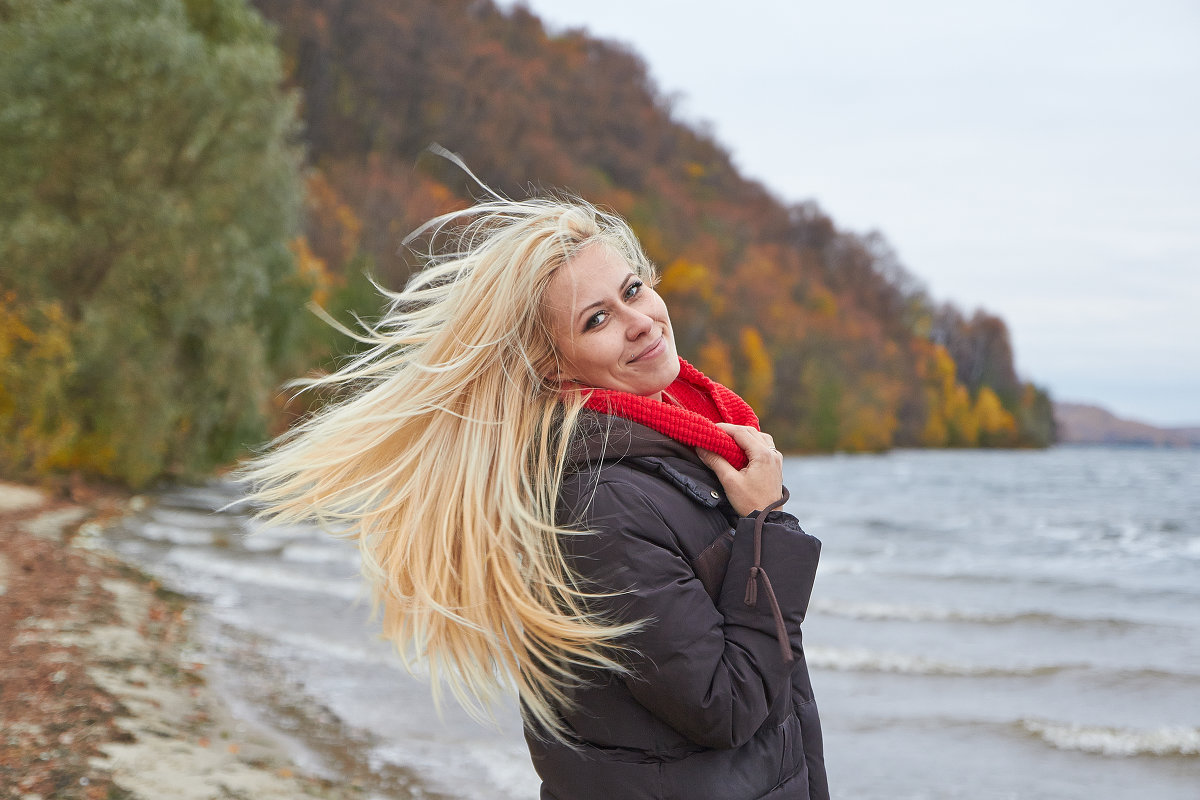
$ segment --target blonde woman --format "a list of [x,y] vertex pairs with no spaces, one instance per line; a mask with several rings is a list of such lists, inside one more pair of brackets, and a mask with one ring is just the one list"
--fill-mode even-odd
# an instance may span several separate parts
[[782,458],[746,403],[678,357],[667,308],[654,290],[655,273],[626,223],[577,199],[493,200],[430,222],[428,265],[391,299],[387,314],[362,337],[368,348],[338,371],[311,383],[340,391],[341,398],[288,433],[246,470],[266,516],[282,522],[314,520],[355,538],[388,636],[408,659],[423,659],[469,710],[485,715],[493,698],[514,687],[519,692],[531,754],[546,800],[653,798],[827,798],[819,722],[801,646],[801,629],[821,545],[783,511]]

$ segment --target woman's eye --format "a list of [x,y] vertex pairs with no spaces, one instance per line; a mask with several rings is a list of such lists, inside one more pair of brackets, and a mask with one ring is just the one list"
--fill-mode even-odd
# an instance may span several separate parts
[[626,289],[625,298],[629,299],[636,295],[640,292],[640,288],[644,285],[642,281],[635,281]]
[[598,312],[588,319],[585,325],[585,329],[590,329],[602,324],[607,317],[608,313],[605,311]]

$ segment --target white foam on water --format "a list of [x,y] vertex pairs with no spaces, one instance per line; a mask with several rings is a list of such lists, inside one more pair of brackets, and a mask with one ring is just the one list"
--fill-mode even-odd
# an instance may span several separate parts
[[268,636],[279,644],[289,648],[321,656],[330,656],[347,662],[382,665],[394,668],[399,671],[404,671],[403,663],[392,647],[385,643],[379,641],[379,647],[374,648],[345,641],[337,641],[307,633],[297,633],[274,630]]
[[310,525],[287,525],[269,526],[249,520],[242,520],[242,531],[236,539],[243,549],[253,552],[262,552],[280,549],[290,543],[300,541],[313,541],[321,535],[319,530]]
[[1060,723],[1025,718],[1019,722],[1023,729],[1056,748],[1116,757],[1150,756],[1200,756],[1200,729],[1183,726],[1167,726],[1149,729],[1139,729],[1082,725],[1074,723]]
[[862,574],[868,571],[867,565],[862,560],[841,560],[833,558],[825,557],[818,563],[817,574],[842,574],[855,575]]
[[226,511],[240,511],[246,508],[246,501],[239,495],[243,494],[234,483],[219,482],[207,487],[182,487],[163,492],[157,496],[161,505],[186,511],[194,511],[202,514]]
[[981,665],[962,662],[937,660],[900,653],[874,651],[863,648],[837,648],[812,646],[805,648],[807,663],[813,668],[843,671],[880,672],[914,675],[981,677],[1033,676],[1051,674],[1083,666],[1070,664],[1056,665]]
[[185,546],[202,546],[214,544],[220,536],[218,530],[181,527],[174,524],[162,524],[154,522],[147,522],[137,527],[137,534],[145,539]]
[[343,564],[354,567],[359,566],[361,557],[356,549],[345,546],[340,546],[335,542],[321,544],[315,543],[299,543],[287,545],[283,550],[281,555],[284,560],[300,563],[328,563]]
[[947,621],[955,618],[955,612],[946,609],[924,606],[891,604],[874,602],[849,602],[826,598],[815,598],[810,604],[810,610],[836,616],[866,620],[929,621]]
[[192,529],[222,529],[237,525],[238,519],[224,514],[199,510],[184,510],[159,507],[153,507],[149,513],[151,524],[156,523],[163,525]]
[[385,762],[417,769],[433,790],[451,793],[465,800],[494,800],[498,798],[536,797],[541,783],[533,769],[523,737],[518,727],[509,733],[480,731],[480,735],[447,739],[411,739],[403,743],[374,747],[369,754],[369,763],[373,769],[380,769]]
[[175,549],[166,559],[168,563],[183,570],[184,574],[188,575],[198,572],[218,577],[225,581],[233,581],[264,587],[323,594],[350,600],[356,600],[363,596],[362,584],[357,575],[341,580],[313,577],[272,566],[225,559],[209,553]]
[[1039,518],[1031,523],[1031,530],[1039,537],[1058,542],[1073,543],[1083,540],[1087,534],[1082,527],[1053,524],[1044,519]]
[[501,741],[479,742],[472,747],[471,752],[484,766],[491,786],[495,787],[501,795],[515,798],[536,796],[540,787],[540,780],[533,769],[525,742],[522,737],[514,737],[515,741]]
[[1014,624],[1019,623],[1063,626],[1096,625],[1108,627],[1123,627],[1141,624],[1130,620],[1113,618],[1064,616],[1038,610],[1020,610],[1002,613],[996,613],[979,610],[961,610],[932,606],[846,601],[834,598],[816,598],[810,604],[810,611],[851,619],[869,621],[934,622],[949,622],[994,625]]

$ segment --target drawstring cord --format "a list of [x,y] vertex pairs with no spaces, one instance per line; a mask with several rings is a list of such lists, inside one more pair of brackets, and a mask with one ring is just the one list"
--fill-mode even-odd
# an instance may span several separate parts
[[779,604],[768,577],[761,565],[763,525],[768,514],[786,504],[790,496],[787,488],[783,486],[781,498],[769,505],[756,516],[754,528],[754,563],[749,572],[744,601],[747,606],[755,607],[757,603],[758,579],[761,578],[773,615],[777,635],[784,661],[790,663],[794,661],[794,656],[791,650],[790,642]]

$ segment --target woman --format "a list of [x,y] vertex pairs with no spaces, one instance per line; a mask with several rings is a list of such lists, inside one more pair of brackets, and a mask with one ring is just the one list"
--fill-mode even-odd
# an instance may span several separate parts
[[820,547],[783,511],[782,458],[746,403],[678,358],[667,309],[653,289],[655,273],[625,222],[576,199],[495,200],[430,222],[428,265],[391,299],[387,314],[361,340],[370,346],[335,373],[309,383],[342,391],[342,397],[291,431],[246,470],[266,515],[282,523],[316,519],[357,541],[385,632],[407,659],[422,659],[469,710],[485,716],[497,695],[516,685],[543,798],[827,798],[819,725],[804,662],[800,632]]

